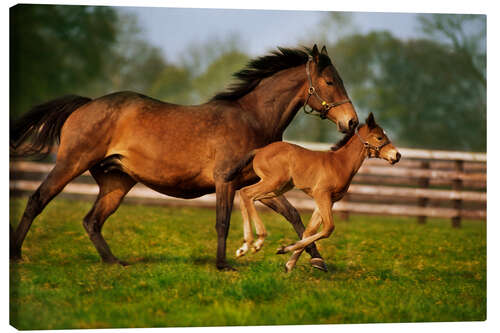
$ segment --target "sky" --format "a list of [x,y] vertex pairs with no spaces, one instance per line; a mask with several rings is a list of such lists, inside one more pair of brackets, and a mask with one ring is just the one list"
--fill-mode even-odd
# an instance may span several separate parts
[[[298,46],[304,39],[313,40],[327,12],[323,11],[262,10],[162,8],[154,7],[122,7],[120,11],[135,14],[137,18],[145,39],[162,50],[168,61],[177,62],[181,54],[189,45],[202,42],[213,38],[224,40],[233,34],[241,39],[244,51],[252,56],[263,54],[277,46]],[[401,38],[416,37],[419,33],[417,26],[417,14],[399,13],[376,13],[358,12],[353,14],[353,22],[360,32],[366,32],[375,29],[385,29]]]

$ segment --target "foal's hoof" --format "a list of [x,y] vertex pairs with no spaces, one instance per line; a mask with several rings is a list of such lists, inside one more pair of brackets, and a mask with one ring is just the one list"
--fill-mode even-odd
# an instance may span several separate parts
[[251,253],[254,254],[261,250],[262,246],[256,247],[257,246],[252,246],[250,249]]
[[286,253],[285,248],[285,246],[280,246],[277,250],[276,254],[284,254]]
[[285,271],[286,273],[290,273],[293,269],[295,266],[295,264],[293,263],[287,262],[285,265]]
[[246,251],[241,248],[237,250],[236,253],[236,258],[238,258],[245,255],[246,253]]
[[249,248],[248,243],[245,242],[236,252],[236,258],[238,258],[244,255],[248,252]]
[[216,266],[219,271],[237,271],[237,270],[228,264],[227,263],[223,263],[221,264],[217,264]]
[[311,258],[310,263],[312,267],[316,268],[325,272],[329,271],[328,270],[326,264],[322,258]]
[[252,252],[255,253],[261,250],[263,246],[264,242],[263,240],[259,240],[255,241],[252,245]]

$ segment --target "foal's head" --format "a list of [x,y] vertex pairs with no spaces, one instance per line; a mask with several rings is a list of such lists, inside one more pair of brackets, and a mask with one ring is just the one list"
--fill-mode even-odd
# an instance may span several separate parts
[[370,113],[364,125],[360,126],[357,133],[356,133],[367,148],[368,150],[368,157],[382,158],[393,164],[397,163],[400,159],[401,155],[390,141],[385,132],[375,121],[375,119],[372,113]]
[[340,75],[332,63],[325,46],[319,52],[316,44],[310,51],[310,60],[305,64],[308,68],[309,97],[307,104],[314,109],[321,112],[325,117],[336,123],[339,131],[344,132],[350,132],[354,130],[359,123],[355,109],[349,98]]

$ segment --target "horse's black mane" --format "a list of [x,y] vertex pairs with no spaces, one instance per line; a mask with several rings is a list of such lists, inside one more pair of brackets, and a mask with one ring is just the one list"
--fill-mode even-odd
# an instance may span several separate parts
[[362,125],[358,125],[358,126],[356,130],[346,133],[339,141],[330,147],[331,152],[332,151],[336,151],[338,150],[347,144],[348,141],[352,138],[355,133]]
[[[250,60],[246,67],[233,75],[238,81],[229,87],[227,91],[221,92],[215,95],[211,100],[226,100],[230,101],[239,99],[254,89],[261,80],[285,69],[298,66],[307,62],[308,58],[311,53],[311,49],[305,47],[303,49],[294,49],[278,47],[278,50],[271,52],[271,54]],[[332,63],[330,59],[327,55],[320,54],[318,65],[320,71]]]

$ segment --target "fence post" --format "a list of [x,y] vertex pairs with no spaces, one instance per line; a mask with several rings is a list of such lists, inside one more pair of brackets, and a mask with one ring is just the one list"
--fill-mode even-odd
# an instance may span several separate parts
[[[418,183],[419,188],[424,188],[424,189],[429,187],[429,178],[419,178]],[[426,207],[429,201],[429,199],[424,197],[418,199],[418,206],[421,207]],[[427,219],[425,215],[424,215],[416,217],[419,224],[425,224]],[[429,161],[422,161],[421,164],[421,169],[430,169],[430,165]]]
[[[452,218],[452,227],[457,228],[461,227],[461,218],[462,200],[457,199],[459,200],[453,200],[453,204],[454,208],[458,210],[459,213],[458,216]],[[452,182],[452,189],[457,191],[461,191],[463,186],[463,182],[462,179],[454,179]],[[462,160],[456,160],[455,163],[455,171],[459,172],[463,172],[464,168]]]

